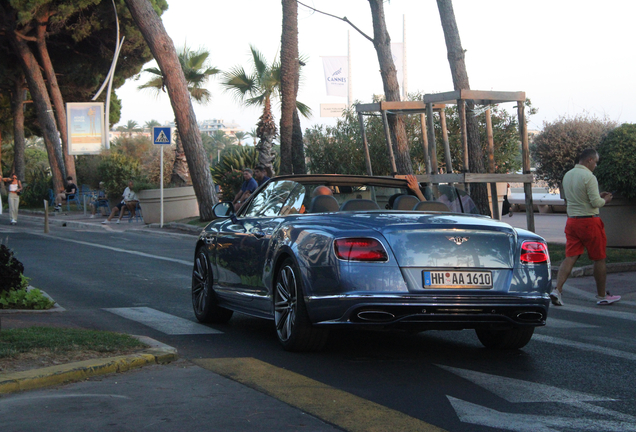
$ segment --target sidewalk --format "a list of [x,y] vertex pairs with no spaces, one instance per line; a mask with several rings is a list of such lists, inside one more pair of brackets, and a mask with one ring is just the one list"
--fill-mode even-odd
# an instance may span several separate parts
[[[540,235],[547,241],[551,243],[556,243],[565,244],[566,240],[564,231],[567,219],[567,214],[563,213],[535,213],[534,216],[536,234]],[[516,228],[527,229],[527,220],[525,212],[514,212],[512,217],[506,216],[508,215],[502,217],[501,221],[507,223]]]
[[[63,211],[60,212],[49,212],[49,226],[62,226],[66,227],[103,229],[113,231],[143,230],[152,229],[156,229],[175,230],[193,235],[197,235],[202,231],[203,227],[176,222],[164,223],[163,229],[157,224],[146,224],[141,221],[130,219],[126,216],[118,224],[116,216],[107,224],[101,223],[108,218],[100,215],[91,218],[90,212],[84,213],[76,211],[67,212]],[[22,219],[32,222],[40,222],[44,230],[45,216],[43,211],[23,210],[19,210],[18,225]],[[0,214],[0,224],[3,219],[9,220]]]

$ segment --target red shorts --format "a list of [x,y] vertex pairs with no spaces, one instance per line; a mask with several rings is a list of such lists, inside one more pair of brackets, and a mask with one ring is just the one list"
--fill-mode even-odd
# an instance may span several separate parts
[[598,217],[591,218],[568,218],[566,224],[565,230],[566,240],[566,257],[571,257],[581,255],[586,248],[591,261],[596,261],[606,259],[606,245],[607,241],[602,220]]

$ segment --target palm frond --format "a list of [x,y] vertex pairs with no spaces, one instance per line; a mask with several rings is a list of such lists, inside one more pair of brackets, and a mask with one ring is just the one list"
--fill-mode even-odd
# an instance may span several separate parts
[[308,119],[312,116],[312,112],[311,108],[307,105],[299,101],[296,101],[296,106],[300,114],[304,117]]

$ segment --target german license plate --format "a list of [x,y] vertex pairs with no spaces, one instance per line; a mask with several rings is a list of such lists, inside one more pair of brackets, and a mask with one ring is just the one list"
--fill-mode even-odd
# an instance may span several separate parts
[[423,271],[423,284],[425,288],[432,288],[436,287],[445,288],[492,288],[492,271]]

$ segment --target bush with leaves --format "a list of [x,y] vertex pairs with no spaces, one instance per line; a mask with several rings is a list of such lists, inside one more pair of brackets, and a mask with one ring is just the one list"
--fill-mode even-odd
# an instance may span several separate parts
[[587,148],[593,148],[597,149],[600,143],[609,132],[616,127],[615,123],[606,119],[601,120],[596,118],[585,116],[578,116],[573,118],[567,118],[563,117],[553,122],[545,122],[543,131],[536,135],[530,148],[532,159],[537,164],[536,171],[537,179],[546,181],[550,187],[557,187],[566,172],[573,168],[580,153]]
[[617,195],[632,199],[636,198],[636,124],[624,124],[619,127],[615,128],[604,137],[597,149],[599,156],[599,163],[595,171],[598,180],[603,189],[609,191],[616,191]]
[[23,277],[24,267],[22,263],[14,257],[13,251],[12,251],[6,246],[0,243],[0,293],[2,293],[22,288],[26,288]]
[[[211,171],[214,183],[219,185],[223,192],[223,200],[232,200],[241,187],[243,181],[242,172],[243,168],[254,168],[258,163],[258,150],[251,146],[238,146],[234,149],[221,157],[221,161],[210,169]],[[277,154],[277,156],[273,163],[275,172],[279,170],[280,160]]]
[[98,167],[99,178],[104,182],[104,188],[110,199],[120,197],[127,186],[129,180],[138,178],[140,174],[140,161],[128,156],[114,152],[112,152],[108,155],[103,157]]

